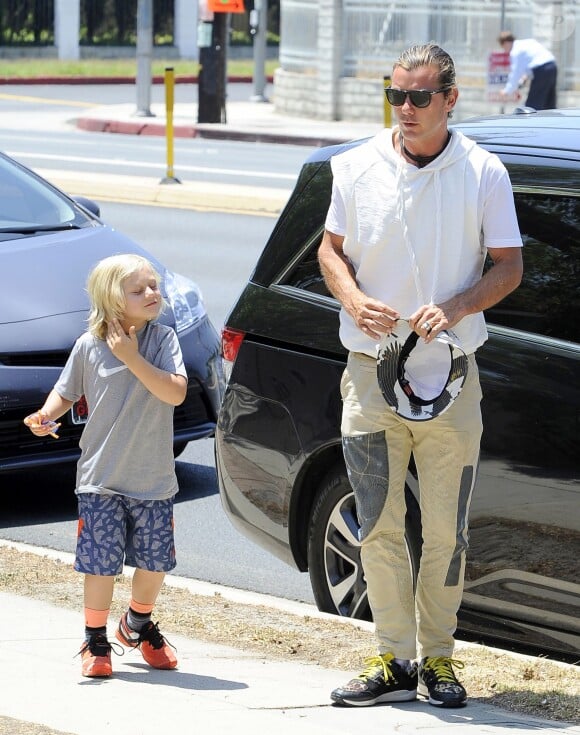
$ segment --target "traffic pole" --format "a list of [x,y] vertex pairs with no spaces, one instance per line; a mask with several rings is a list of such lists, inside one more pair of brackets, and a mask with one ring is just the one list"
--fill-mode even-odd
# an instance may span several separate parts
[[384,90],[391,85],[391,76],[384,76],[383,78],[384,82],[383,87],[383,101],[384,109],[383,107],[384,117],[384,127],[389,129],[392,125],[392,111],[391,106],[386,97],[385,91]]
[[250,13],[250,31],[253,37],[253,54],[254,70],[253,75],[254,93],[249,99],[254,102],[268,102],[265,94],[266,80],[266,74],[265,70],[267,51],[267,32],[268,10],[268,0],[254,0],[254,8]]
[[166,159],[167,163],[166,176],[159,182],[163,184],[174,183],[182,183],[174,175],[174,128],[173,124],[174,102],[174,86],[175,82],[174,75],[174,69],[171,67],[166,67],[164,74],[166,121]]

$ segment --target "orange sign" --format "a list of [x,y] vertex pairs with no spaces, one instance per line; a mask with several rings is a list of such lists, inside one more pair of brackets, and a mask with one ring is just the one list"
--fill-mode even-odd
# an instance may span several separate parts
[[236,13],[241,13],[245,12],[244,4],[244,0],[208,0],[208,9],[213,12]]

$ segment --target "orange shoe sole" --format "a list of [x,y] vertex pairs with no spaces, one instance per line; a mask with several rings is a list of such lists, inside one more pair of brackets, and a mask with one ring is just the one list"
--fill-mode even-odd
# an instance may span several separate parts
[[145,661],[152,667],[158,669],[163,669],[167,670],[176,668],[178,662],[175,656],[169,646],[165,645],[163,649],[155,649],[147,643],[143,642],[140,647],[141,652]]
[[112,674],[112,667],[110,658],[103,656],[94,656],[90,653],[83,656],[82,665],[82,676],[91,678],[104,677],[110,677]]

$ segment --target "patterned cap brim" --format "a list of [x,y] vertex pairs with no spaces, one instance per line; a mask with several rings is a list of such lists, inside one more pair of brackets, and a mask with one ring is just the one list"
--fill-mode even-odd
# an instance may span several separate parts
[[377,377],[381,391],[388,405],[401,417],[414,421],[423,421],[430,420],[444,413],[458,397],[463,387],[468,370],[468,360],[455,333],[450,330],[441,332],[433,341],[427,344],[403,322],[397,325],[395,332],[390,335],[384,335],[378,346],[377,367]]

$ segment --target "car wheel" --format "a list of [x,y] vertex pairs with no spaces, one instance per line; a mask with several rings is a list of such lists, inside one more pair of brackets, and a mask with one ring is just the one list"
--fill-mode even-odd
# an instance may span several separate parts
[[[359,526],[353,493],[344,466],[339,466],[330,472],[323,480],[312,510],[308,541],[308,561],[311,584],[317,606],[321,611],[364,620],[372,620],[360,555]],[[410,474],[405,491],[407,508],[406,519],[406,538],[408,554],[414,580],[416,580],[420,562],[422,538],[419,506],[409,484],[415,482]]]
[[308,549],[308,561],[311,583],[316,603],[319,609],[325,612],[366,620],[371,618],[363,572],[360,557],[360,543],[358,539],[359,524],[356,512],[354,496],[344,467],[338,467],[324,478],[313,508],[309,530]]

